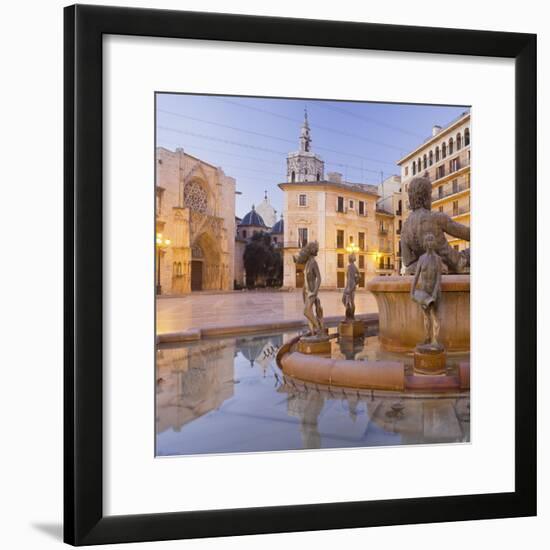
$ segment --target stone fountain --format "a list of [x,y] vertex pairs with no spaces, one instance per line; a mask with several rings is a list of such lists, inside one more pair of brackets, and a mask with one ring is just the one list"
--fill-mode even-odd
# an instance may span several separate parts
[[[460,252],[448,244],[447,235],[470,241],[469,228],[454,221],[443,212],[431,212],[431,182],[425,177],[416,177],[409,184],[409,200],[412,211],[403,225],[401,244],[405,275],[373,278],[366,286],[376,298],[379,311],[378,343],[384,353],[376,359],[355,358],[365,341],[364,328],[355,318],[355,293],[358,277],[354,254],[350,252],[346,286],[342,298],[345,309],[345,320],[339,324],[337,335],[329,335],[323,324],[321,303],[318,294],[321,282],[316,257],[318,249],[317,243],[308,243],[295,261],[305,263],[304,314],[309,324],[309,332],[283,345],[277,355],[277,362],[286,375],[317,384],[387,391],[427,391],[432,392],[469,391],[470,361],[461,361],[450,370],[447,355],[470,351],[470,302],[469,249]],[[344,357],[332,356],[330,339],[338,336],[339,350]],[[413,355],[412,367],[406,367]]]

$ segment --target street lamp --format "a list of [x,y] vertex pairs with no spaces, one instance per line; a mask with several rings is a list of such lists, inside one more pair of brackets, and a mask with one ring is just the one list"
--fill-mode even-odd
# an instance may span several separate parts
[[350,243],[346,248],[347,253],[350,254],[354,254],[358,252],[360,250],[358,245],[354,243]]
[[170,239],[163,238],[162,233],[157,233],[156,236],[157,262],[157,277],[156,294],[160,295],[162,290],[161,285],[161,255],[171,243]]

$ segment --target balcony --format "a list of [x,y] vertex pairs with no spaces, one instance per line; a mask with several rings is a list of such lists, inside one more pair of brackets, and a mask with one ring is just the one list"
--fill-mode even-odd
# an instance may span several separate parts
[[[285,241],[284,244],[284,248],[294,248],[301,249],[308,242],[296,241]],[[281,245],[282,247],[282,243],[278,243],[280,248]]]
[[385,264],[383,265],[379,265],[376,270],[378,272],[382,272],[393,271],[394,269],[394,264],[390,264],[390,265]]
[[439,192],[435,193],[432,193],[432,201],[434,202],[462,192],[470,189],[470,185],[466,182],[461,182],[456,188],[452,188],[446,191],[439,194]]
[[456,209],[453,209],[452,216],[452,217],[456,217],[471,213],[470,212],[470,207],[468,206],[462,206]]
[[378,230],[378,234],[381,235],[387,235],[388,233],[388,229],[384,227],[379,227]]

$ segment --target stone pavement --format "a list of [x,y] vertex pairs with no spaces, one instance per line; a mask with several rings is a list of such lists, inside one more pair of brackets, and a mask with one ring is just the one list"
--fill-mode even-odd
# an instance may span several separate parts
[[[199,292],[180,297],[161,298],[157,299],[157,335],[193,329],[201,329],[228,325],[232,325],[289,321],[303,319],[303,304],[301,291],[243,291],[217,294]],[[344,308],[341,301],[342,293],[338,291],[320,291],[320,295],[325,317],[344,314]],[[374,313],[378,312],[375,298],[369,291],[356,292],[356,314]]]

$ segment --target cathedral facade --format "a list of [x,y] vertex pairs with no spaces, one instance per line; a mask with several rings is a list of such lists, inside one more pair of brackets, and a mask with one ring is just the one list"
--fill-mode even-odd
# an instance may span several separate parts
[[177,295],[200,290],[229,290],[233,289],[235,242],[235,180],[225,174],[223,170],[186,153],[181,148],[173,151],[159,146],[156,150],[156,280],[157,294]]

